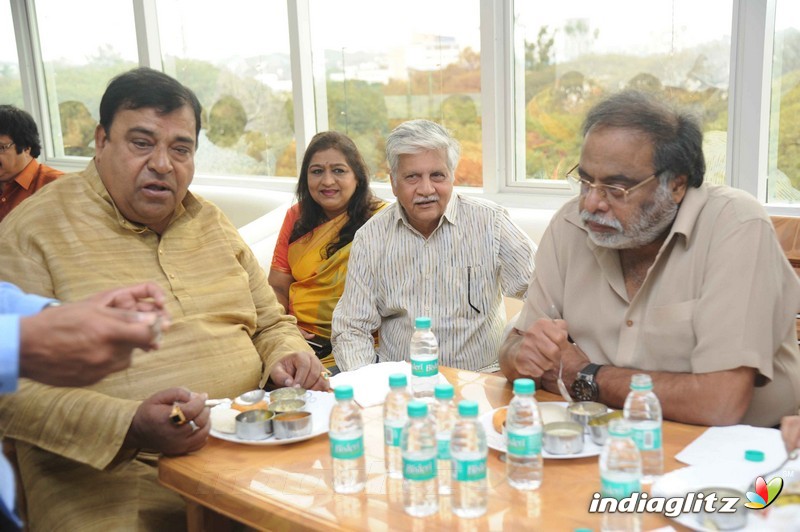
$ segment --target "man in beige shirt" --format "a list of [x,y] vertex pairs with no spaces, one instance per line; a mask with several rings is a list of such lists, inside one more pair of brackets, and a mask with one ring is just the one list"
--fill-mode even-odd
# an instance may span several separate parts
[[694,119],[664,106],[651,96],[627,90],[602,102],[590,111],[583,125],[584,140],[579,163],[568,175],[581,192],[556,213],[538,248],[536,268],[519,321],[500,351],[501,369],[509,379],[530,375],[551,391],[557,392],[556,377],[562,363],[564,380],[575,398],[597,400],[617,409],[623,407],[633,373],[649,373],[667,419],[702,425],[751,424],[761,426],[775,426],[783,415],[795,412],[800,401],[800,357],[795,330],[795,314],[800,308],[800,284],[778,244],[768,216],[756,200],[740,190],[703,184],[705,164],[702,152],[702,132]]
[[[15,440],[31,530],[100,530],[115,529],[176,530],[186,525],[182,498],[157,484],[155,464],[159,455],[192,452],[204,446],[210,429],[205,397],[232,397],[265,384],[269,378],[279,385],[299,384],[307,388],[328,388],[321,376],[323,368],[298,331],[293,318],[284,314],[266,280],[266,275],[234,227],[214,205],[187,192],[194,173],[193,161],[200,125],[200,105],[193,93],[170,77],[149,69],[137,69],[113,79],[100,103],[100,124],[95,133],[96,156],[83,172],[62,177],[19,206],[0,224],[0,278],[16,283],[21,289],[66,301],[80,300],[98,291],[149,280],[164,289],[164,308],[173,321],[158,350],[134,353],[132,366],[82,389],[51,387],[21,379],[18,392],[0,398],[0,436]],[[178,426],[170,421],[172,406],[177,401],[189,422]]]

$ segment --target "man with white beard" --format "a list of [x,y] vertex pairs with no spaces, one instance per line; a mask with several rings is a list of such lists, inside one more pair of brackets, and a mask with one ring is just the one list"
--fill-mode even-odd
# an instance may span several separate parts
[[500,352],[500,367],[509,380],[524,376],[536,379],[546,390],[557,392],[558,369],[575,399],[599,401],[614,408],[622,408],[634,373],[650,374],[666,419],[702,425],[748,424],[774,427],[785,414],[795,413],[800,402],[800,364],[794,318],[800,306],[800,283],[783,253],[766,212],[756,200],[743,191],[703,183],[705,168],[700,125],[690,115],[669,108],[650,95],[626,90],[603,101],[590,110],[583,125],[583,144],[579,163],[566,174],[580,194],[557,211],[538,248],[536,266],[522,313]]

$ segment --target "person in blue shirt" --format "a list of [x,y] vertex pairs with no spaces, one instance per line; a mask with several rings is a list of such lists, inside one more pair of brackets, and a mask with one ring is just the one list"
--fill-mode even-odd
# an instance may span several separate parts
[[[146,283],[99,293],[84,301],[62,305],[53,299],[25,293],[10,283],[0,282],[0,394],[16,391],[18,377],[24,377],[55,386],[82,386],[94,383],[111,373],[127,368],[131,363],[132,351],[136,348],[148,350],[158,347],[162,330],[168,327],[169,319],[163,308],[164,296],[162,289],[154,283]],[[0,453],[0,530],[13,530],[21,528],[21,524],[12,510],[14,506],[14,477],[10,466]]]

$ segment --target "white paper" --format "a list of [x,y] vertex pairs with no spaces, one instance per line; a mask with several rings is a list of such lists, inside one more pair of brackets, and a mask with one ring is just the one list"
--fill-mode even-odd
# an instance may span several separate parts
[[[741,489],[747,488],[757,477],[771,473],[783,463],[787,455],[778,429],[754,427],[746,425],[723,427],[711,427],[676,455],[676,459],[691,466],[702,467],[702,481],[706,486],[711,485],[717,479],[724,480],[724,485]],[[757,450],[764,453],[764,460],[760,462],[747,461],[744,452],[748,450]],[[731,482],[733,475],[735,482]]]
[[[406,374],[410,386],[411,378],[411,364],[402,360],[398,362],[384,362],[370,364],[352,371],[343,372],[331,377],[330,382],[333,389],[344,384],[353,386],[355,401],[364,408],[383,404],[386,396],[389,391],[389,376],[398,373]],[[446,378],[439,373],[439,383],[447,383]]]

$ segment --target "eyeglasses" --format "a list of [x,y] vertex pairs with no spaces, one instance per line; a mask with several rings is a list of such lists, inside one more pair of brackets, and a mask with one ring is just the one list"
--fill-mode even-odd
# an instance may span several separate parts
[[9,143],[4,145],[0,144],[0,154],[4,153],[8,150],[13,146],[16,144],[13,142]]
[[577,164],[567,172],[566,177],[571,186],[583,196],[588,195],[590,189],[598,190],[602,197],[614,202],[624,203],[627,201],[629,194],[653,180],[657,178],[663,171],[658,171],[649,177],[630,187],[625,187],[617,185],[597,184],[589,181],[573,173],[578,168],[579,164]]

